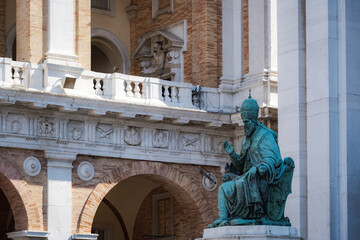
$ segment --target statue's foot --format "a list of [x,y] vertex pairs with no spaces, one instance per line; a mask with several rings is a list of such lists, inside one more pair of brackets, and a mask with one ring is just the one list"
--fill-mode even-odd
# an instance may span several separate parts
[[220,218],[218,219],[217,219],[212,223],[208,225],[208,228],[212,228],[222,226],[226,226],[228,225],[228,221],[229,220]]

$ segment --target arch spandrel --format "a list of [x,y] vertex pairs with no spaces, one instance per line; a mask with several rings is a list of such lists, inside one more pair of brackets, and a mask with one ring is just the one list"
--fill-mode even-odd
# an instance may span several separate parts
[[23,177],[15,167],[9,162],[1,158],[0,159],[0,186],[9,202],[11,208],[14,216],[15,226],[15,230],[44,230],[42,209],[40,208],[38,203],[34,201],[32,197],[32,193],[30,187]]

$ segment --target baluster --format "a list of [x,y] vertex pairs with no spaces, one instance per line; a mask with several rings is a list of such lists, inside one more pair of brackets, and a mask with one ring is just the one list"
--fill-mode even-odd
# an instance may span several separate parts
[[169,95],[171,95],[169,93],[170,87],[168,86],[164,86],[164,101],[167,102],[171,102],[171,99]]
[[131,97],[135,96],[134,95],[132,91],[131,81],[129,80],[127,80],[126,83],[127,84],[126,89],[126,96]]
[[13,67],[13,72],[14,70],[13,76],[14,84],[21,85],[22,85],[22,80],[23,80],[22,76],[23,72],[21,68],[19,67]]
[[171,100],[173,103],[177,103],[178,102],[177,99],[178,101],[177,96],[177,87],[173,86],[171,88]]
[[134,94],[135,98],[141,98],[140,90],[139,86],[139,82],[134,82],[135,85],[134,90]]

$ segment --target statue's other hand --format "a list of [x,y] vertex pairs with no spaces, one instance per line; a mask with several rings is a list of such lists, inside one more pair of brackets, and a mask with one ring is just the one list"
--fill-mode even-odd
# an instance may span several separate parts
[[256,173],[257,173],[257,169],[254,165],[248,172],[249,176],[250,174],[250,179],[255,179]]
[[227,182],[231,180],[232,180],[229,174],[226,174],[222,175],[222,180],[223,182]]
[[225,140],[223,146],[225,150],[228,154],[232,154],[234,151],[234,147],[232,143],[229,143],[226,141]]
[[264,165],[260,165],[260,167],[258,169],[260,175],[262,176],[266,174],[267,173],[267,169]]

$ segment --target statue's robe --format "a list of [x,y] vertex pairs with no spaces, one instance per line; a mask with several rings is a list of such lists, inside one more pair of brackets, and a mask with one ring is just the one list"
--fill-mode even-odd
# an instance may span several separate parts
[[[266,195],[270,184],[279,180],[284,170],[283,162],[281,158],[280,151],[277,142],[277,134],[259,123],[250,137],[246,137],[242,140],[240,156],[235,153],[230,155],[233,165],[238,171],[239,176],[230,173],[232,180],[224,183],[219,187],[218,201],[219,215],[220,219],[236,218],[247,219],[253,219],[264,216],[266,211],[265,207]],[[259,171],[251,168],[254,166],[258,167],[261,165],[266,166],[267,172],[264,176],[260,176]]]

